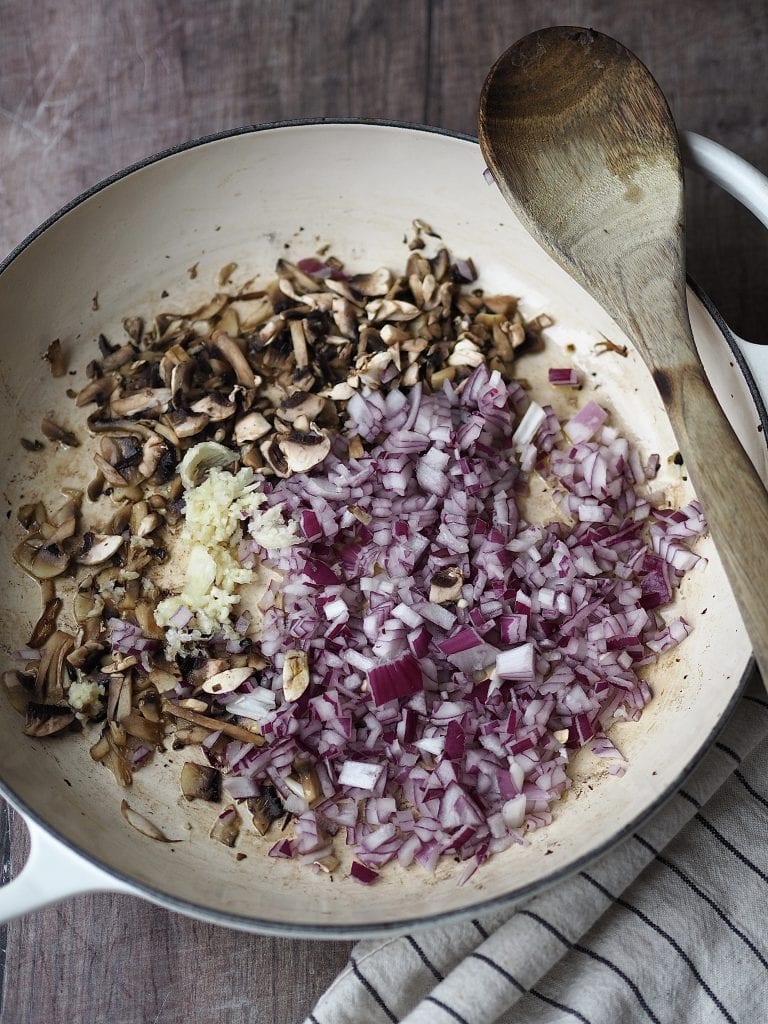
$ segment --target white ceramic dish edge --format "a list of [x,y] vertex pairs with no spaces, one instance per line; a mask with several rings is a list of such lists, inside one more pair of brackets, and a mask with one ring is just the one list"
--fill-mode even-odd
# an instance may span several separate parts
[[[7,920],[78,893],[100,891],[120,892],[155,899],[155,895],[100,868],[57,839],[0,785],[0,790],[23,817],[30,831],[31,849],[29,859],[17,878],[0,889],[0,920]],[[742,201],[768,227],[768,180],[735,155],[701,136],[689,135],[685,139],[692,164]],[[700,294],[701,299],[739,361],[747,385],[765,427],[765,410],[760,395],[768,395],[768,350],[736,338],[728,329],[706,298]],[[331,926],[321,932],[288,927],[261,929],[279,934],[321,934],[338,939],[344,932]],[[0,271],[35,237],[65,211],[61,211],[20,246],[1,267]],[[183,912],[192,913],[192,909],[163,897],[159,902]],[[765,451],[760,451],[758,469],[765,477],[768,471],[768,459]],[[88,196],[104,187],[110,181],[100,184],[65,208],[71,209]],[[238,922],[227,916],[218,921],[216,915],[209,915],[210,920],[238,927]],[[121,178],[134,168],[129,168],[109,181]],[[668,798],[671,792],[665,793],[659,803]],[[396,926],[376,931],[398,930]],[[360,929],[349,933],[359,937]],[[205,916],[195,909],[195,916]]]

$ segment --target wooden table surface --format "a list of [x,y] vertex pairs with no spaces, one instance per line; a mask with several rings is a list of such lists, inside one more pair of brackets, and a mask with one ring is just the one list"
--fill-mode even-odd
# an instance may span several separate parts
[[[765,74],[768,27],[767,0],[393,0],[65,0],[0,0],[0,250],[5,253],[68,198],[124,165],[189,138],[241,125],[282,119],[336,116],[406,120],[474,133],[477,99],[484,76],[494,59],[520,35],[549,24],[589,25],[618,37],[644,59],[667,94],[679,125],[716,138],[768,172],[768,79]],[[0,929],[0,1020],[5,1024],[102,1024],[221,1024],[295,1024],[345,962],[350,944],[282,940],[245,935],[188,920],[131,897],[83,896]],[[706,183],[692,179],[688,197],[689,268],[738,333],[766,342],[768,235],[731,200]],[[6,807],[0,808],[2,880],[18,870],[26,854],[25,828]]]

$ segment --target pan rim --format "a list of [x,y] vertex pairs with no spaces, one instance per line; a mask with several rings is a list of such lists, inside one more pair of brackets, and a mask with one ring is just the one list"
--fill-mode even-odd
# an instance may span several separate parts
[[[131,877],[83,850],[52,827],[14,793],[0,777],[0,794],[19,812],[53,837],[71,852],[97,867],[151,902],[189,917],[238,930],[286,938],[338,940],[394,935],[463,919],[518,904],[583,870],[621,842],[672,798],[692,772],[731,716],[755,667],[754,657],[750,657],[743,673],[721,717],[677,776],[652,803],[597,847],[539,881],[530,883],[514,892],[479,900],[470,906],[402,919],[395,922],[369,922],[359,925],[309,924],[286,923],[217,910],[175,897]],[[384,119],[338,118],[284,120],[240,127],[199,137],[160,151],[108,176],[82,192],[51,215],[21,241],[0,263],[0,276],[46,230],[90,198],[130,175],[169,157],[225,139],[278,129],[346,125],[402,129],[416,133],[438,135],[478,146],[477,138],[469,134],[417,123]],[[729,328],[705,292],[688,277],[688,284],[704,306],[732,353],[746,381],[762,427],[764,441],[768,446],[768,411],[750,370]]]

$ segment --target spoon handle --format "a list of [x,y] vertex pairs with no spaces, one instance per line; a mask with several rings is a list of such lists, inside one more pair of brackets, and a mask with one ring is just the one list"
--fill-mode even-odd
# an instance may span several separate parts
[[[665,321],[667,352],[676,354],[662,366],[647,360],[665,406],[693,485],[702,503],[708,524],[740,610],[763,678],[768,686],[768,494],[714,394],[698,357],[686,311],[679,306]],[[643,335],[647,330],[659,329],[637,317],[627,326],[630,336],[636,335],[641,352],[648,353]]]

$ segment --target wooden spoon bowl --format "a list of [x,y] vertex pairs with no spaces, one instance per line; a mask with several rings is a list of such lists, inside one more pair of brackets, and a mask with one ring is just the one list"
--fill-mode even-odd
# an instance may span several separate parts
[[643,64],[616,40],[587,28],[556,27],[533,33],[511,46],[493,66],[484,84],[479,111],[479,138],[484,157],[509,206],[547,252],[598,301],[631,338],[653,374],[737,600],[761,670],[768,667],[768,496],[711,390],[698,356],[689,324],[685,286],[683,179],[677,130],[662,91]]

